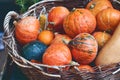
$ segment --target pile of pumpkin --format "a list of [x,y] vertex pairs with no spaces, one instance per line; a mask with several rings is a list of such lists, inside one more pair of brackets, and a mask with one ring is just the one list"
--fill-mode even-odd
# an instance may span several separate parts
[[[22,50],[22,56],[28,60],[32,62],[43,64],[51,65],[66,65],[71,64],[72,61],[76,61],[80,64],[79,69],[83,69],[84,68],[92,72],[93,70],[90,64],[93,63],[98,66],[99,65],[103,65],[120,62],[120,55],[119,53],[120,45],[118,45],[120,40],[120,26],[117,25],[120,23],[120,11],[114,9],[112,5],[109,0],[93,0],[89,2],[85,8],[73,8],[73,10],[69,11],[66,7],[62,6],[59,6],[51,8],[48,14],[48,16],[41,15],[39,20],[34,17],[35,16],[30,16],[23,18],[19,21],[15,23],[14,22],[15,28],[15,36],[18,42],[23,45]],[[43,28],[46,26],[44,25],[47,25],[47,28]],[[46,20],[47,20],[48,24],[46,24]]]

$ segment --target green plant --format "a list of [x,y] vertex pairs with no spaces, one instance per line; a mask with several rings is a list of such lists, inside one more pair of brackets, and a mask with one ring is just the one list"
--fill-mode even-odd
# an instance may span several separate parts
[[19,7],[20,5],[20,13],[21,13],[25,12],[28,8],[30,6],[33,4],[37,3],[38,2],[42,0],[16,0],[16,3]]

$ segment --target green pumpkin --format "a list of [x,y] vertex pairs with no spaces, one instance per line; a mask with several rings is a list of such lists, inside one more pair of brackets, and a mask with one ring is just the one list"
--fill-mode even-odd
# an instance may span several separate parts
[[36,60],[41,61],[42,59],[43,54],[45,51],[47,47],[45,44],[39,41],[35,41],[31,42],[27,44],[24,46],[23,45],[22,52],[23,57],[27,59],[28,60]]

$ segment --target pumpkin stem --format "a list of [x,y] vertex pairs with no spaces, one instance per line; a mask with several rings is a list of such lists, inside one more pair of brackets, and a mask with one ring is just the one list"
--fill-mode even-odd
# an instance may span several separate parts
[[70,65],[75,66],[79,66],[79,63],[75,62],[76,61],[72,61],[71,60]]
[[104,32],[106,32],[110,34],[113,32],[111,31],[113,30],[109,29]]
[[14,23],[12,24],[17,25],[18,21],[19,21],[23,18],[19,17],[15,19],[16,20],[12,22]]
[[71,41],[67,44],[71,46],[72,45],[74,45],[74,43],[75,42]]
[[94,2],[91,6],[90,4],[90,9],[93,9],[95,7],[95,3]]
[[67,45],[68,45],[70,41],[69,41],[64,38],[62,38],[62,42]]
[[48,22],[50,23],[48,24],[55,25],[55,22]]
[[15,21],[12,23],[16,26],[17,25],[17,21]]
[[75,8],[73,8],[72,11],[73,12],[77,9]]

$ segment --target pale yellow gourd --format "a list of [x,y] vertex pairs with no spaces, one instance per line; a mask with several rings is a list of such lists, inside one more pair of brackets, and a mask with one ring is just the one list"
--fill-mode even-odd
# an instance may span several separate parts
[[98,65],[105,65],[109,64],[116,63],[120,62],[120,24],[119,24],[116,29],[111,38],[101,50],[98,54],[97,58],[96,56],[95,64]]

